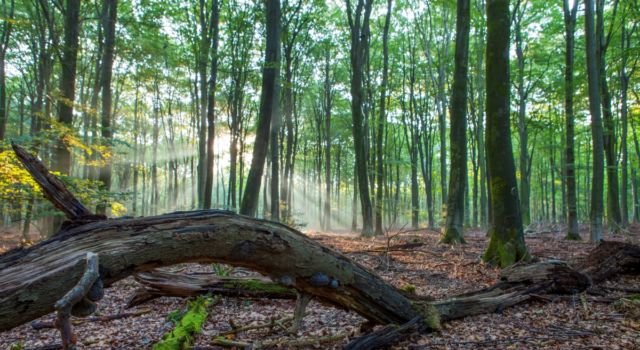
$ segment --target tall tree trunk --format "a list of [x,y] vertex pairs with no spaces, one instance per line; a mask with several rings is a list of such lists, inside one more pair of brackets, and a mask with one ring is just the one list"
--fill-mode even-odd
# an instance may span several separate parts
[[[605,37],[604,28],[604,0],[596,0],[596,59],[598,70],[599,87],[601,96],[603,124],[603,142],[606,164],[607,188],[607,219],[609,232],[618,232],[621,225],[620,196],[618,178],[617,174],[618,170],[616,148],[615,128],[613,118],[611,96],[608,86],[606,71],[606,54],[609,43],[609,36]],[[614,6],[618,6],[616,1]]]
[[364,94],[363,79],[364,73],[363,68],[369,41],[370,29],[369,23],[373,0],[358,0],[355,10],[351,8],[351,0],[346,0],[351,43],[350,54],[350,59],[352,71],[350,88],[351,96],[351,107],[353,122],[352,127],[356,162],[356,166],[363,223],[362,236],[369,236],[373,234],[372,205],[369,193],[369,180],[365,139],[365,131],[363,105],[364,101]]
[[[138,212],[138,186],[140,169],[141,163],[144,163],[144,159],[140,163],[139,154],[139,147],[140,149],[139,141],[141,125],[139,113],[140,93],[140,83],[136,81],[136,86],[134,104],[134,142],[133,149],[134,153],[133,158],[133,179],[132,202],[132,213],[134,217]],[[144,142],[141,147],[145,147]]]
[[5,137],[7,120],[8,119],[7,104],[6,79],[5,65],[6,63],[6,53],[13,25],[15,0],[12,0],[8,9],[6,5],[6,1],[2,1],[2,16],[4,19],[0,27],[1,34],[0,35],[0,142],[4,141]]
[[569,6],[569,0],[563,0],[563,8],[565,28],[565,87],[564,91],[565,95],[565,158],[565,175],[567,198],[567,230],[566,239],[571,240],[580,240],[578,221],[575,166],[574,143],[574,133],[575,126],[573,105],[574,85],[574,54],[575,34],[574,36],[577,15],[578,1],[574,1],[572,7]]
[[387,0],[387,11],[384,24],[383,37],[383,60],[382,81],[380,87],[380,100],[379,117],[377,129],[376,144],[376,163],[377,167],[376,172],[377,179],[375,221],[375,234],[380,236],[383,232],[383,220],[382,216],[384,208],[383,203],[383,194],[384,188],[383,184],[385,181],[384,174],[383,153],[384,155],[383,144],[383,138],[386,121],[386,93],[388,81],[389,57],[389,51],[388,42],[390,22],[391,20],[392,0]]
[[[103,19],[104,43],[104,47],[101,71],[102,108],[101,113],[101,128],[103,141],[107,149],[111,149],[113,132],[112,127],[112,94],[111,90],[112,70],[114,59],[115,37],[115,29],[117,18],[117,0],[105,0],[105,5],[107,9]],[[104,191],[110,191],[111,185],[111,164],[112,160],[107,160],[101,169],[99,179],[102,182]],[[108,203],[103,202],[98,205],[98,214],[105,214]]]
[[[270,166],[271,168],[269,188],[270,200],[270,219],[276,221],[280,221],[280,190],[279,186],[280,180],[279,141],[278,143],[281,124],[280,111],[279,103],[274,103],[273,109],[274,109],[271,119],[271,125],[269,137],[270,141],[269,147],[270,157]],[[274,96],[279,96],[279,85],[276,84]],[[320,210],[320,206],[317,206],[318,210]],[[279,76],[275,78],[278,80]]]
[[621,121],[621,193],[621,222],[623,227],[627,227],[629,222],[628,185],[629,180],[628,175],[628,128],[628,113],[629,109],[628,102],[628,93],[629,83],[631,76],[637,67],[637,60],[634,61],[634,65],[629,73],[627,73],[627,64],[630,48],[631,50],[631,39],[635,31],[637,31],[637,24],[634,24],[631,30],[627,29],[626,22],[621,27],[621,51],[622,61],[620,67],[620,101],[621,107],[620,111]]
[[597,44],[594,20],[594,0],[585,0],[585,22],[586,52],[588,83],[589,105],[591,117],[592,145],[592,155],[593,169],[591,190],[590,229],[590,240],[593,242],[598,242],[603,239],[603,228],[602,220],[604,208],[603,199],[604,175],[604,164],[603,127],[601,113],[601,109],[597,49]]
[[525,65],[525,61],[523,48],[522,27],[522,22],[525,10],[524,8],[525,4],[520,3],[516,7],[514,15],[515,37],[518,76],[517,83],[518,105],[518,123],[519,145],[519,151],[520,157],[519,161],[520,177],[520,197],[521,211],[523,218],[523,225],[529,225],[531,221],[530,206],[530,194],[531,190],[530,177],[530,163],[528,145],[528,135],[526,123],[526,101],[528,93],[524,83]]
[[79,27],[80,0],[67,0],[66,5],[64,19],[64,38],[63,54],[61,62],[60,95],[58,105],[58,121],[69,130],[64,131],[57,143],[56,155],[53,169],[67,175],[71,175],[71,154],[69,149],[67,149],[64,138],[69,134],[73,134],[73,108],[75,97],[75,87],[78,47]]
[[486,92],[486,113],[487,117],[486,138],[488,169],[490,181],[491,219],[491,227],[489,231],[490,243],[482,259],[504,267],[529,258],[529,254],[525,244],[517,189],[517,185],[510,132],[510,89],[509,56],[510,27],[509,0],[487,0],[487,7]]
[[454,78],[450,105],[451,126],[450,130],[451,162],[447,208],[447,214],[445,226],[441,242],[446,243],[464,243],[463,232],[463,225],[465,208],[464,200],[467,177],[467,142],[466,138],[467,118],[467,92],[468,68],[470,17],[470,0],[457,0],[456,40]]
[[200,87],[198,129],[198,175],[197,180],[198,186],[198,191],[197,195],[199,208],[204,205],[204,201],[205,185],[207,173],[207,129],[207,105],[208,101],[207,66],[209,58],[209,50],[210,46],[209,39],[209,28],[207,24],[208,14],[206,10],[206,4],[209,2],[205,0],[199,0],[199,16],[200,38],[199,49],[197,61],[197,68]]
[[324,122],[325,164],[325,191],[324,214],[324,231],[330,231],[331,229],[331,157],[331,145],[332,141],[331,124],[331,117],[333,105],[333,95],[332,80],[330,76],[330,52],[327,50],[325,57],[325,71],[324,94]]
[[217,0],[213,0],[212,7],[211,21],[210,25],[213,33],[210,44],[211,58],[210,76],[209,80],[207,106],[207,154],[206,167],[205,182],[203,198],[203,209],[211,209],[211,201],[213,182],[214,150],[215,126],[215,96],[217,84],[219,23],[220,11],[220,7]]
[[253,156],[251,166],[245,187],[240,210],[241,214],[253,216],[256,212],[263,171],[268,147],[270,127],[273,115],[276,111],[278,103],[278,81],[280,62],[280,4],[279,0],[266,0],[266,39],[265,62],[263,68],[261,97],[260,100],[260,110],[253,152]]

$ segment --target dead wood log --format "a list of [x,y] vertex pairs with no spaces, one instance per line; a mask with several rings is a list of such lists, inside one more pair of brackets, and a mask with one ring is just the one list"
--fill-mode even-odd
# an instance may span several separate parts
[[68,219],[72,221],[89,221],[102,219],[106,219],[106,217],[94,214],[83,205],[75,197],[66,187],[63,182],[54,175],[50,173],[41,161],[34,155],[12,142],[12,147],[17,157],[36,182],[41,188],[44,196],[58,209],[63,212]]
[[608,241],[603,241],[583,259],[582,263],[577,266],[580,271],[590,276],[594,284],[596,284],[620,274],[627,273],[640,273],[640,246],[622,242]]
[[28,248],[15,249],[0,256],[0,330],[9,329],[51,312],[56,301],[72,288],[83,272],[83,258],[89,251],[99,256],[101,278],[107,286],[134,273],[184,262],[216,262],[249,268],[269,276],[280,284],[291,287],[325,301],[357,312],[366,318],[383,324],[392,323],[402,324],[418,315],[429,314],[430,305],[415,305],[395,288],[367,269],[343,255],[282,224],[242,216],[226,211],[205,210],[167,214],[153,217],[110,219],[73,227],[58,235]]
[[390,345],[397,342],[403,338],[406,338],[405,334],[411,331],[415,331],[420,329],[421,321],[419,317],[417,317],[400,326],[390,325],[366,335],[359,337],[355,339],[345,346],[344,350],[364,350],[386,348]]
[[253,298],[292,299],[297,298],[295,289],[283,286],[267,278],[225,277],[213,275],[190,275],[157,270],[135,274],[135,280],[141,285],[128,300],[126,307],[130,308],[162,296],[175,297],[191,297],[208,293],[232,297]]
[[413,303],[392,286],[370,271],[343,255],[282,224],[242,216],[226,211],[215,210],[183,212],[143,218],[122,218],[106,220],[93,216],[37,158],[15,144],[13,148],[20,160],[40,185],[46,197],[72,220],[72,224],[64,226],[56,236],[28,248],[15,249],[0,256],[0,330],[9,329],[53,311],[54,304],[68,291],[72,289],[83,273],[82,257],[89,253],[95,254],[99,262],[100,281],[106,286],[135,273],[184,262],[217,262],[249,268],[267,275],[280,284],[321,300],[359,313],[367,319],[380,323],[404,323],[420,314],[426,319],[438,318],[430,305]]

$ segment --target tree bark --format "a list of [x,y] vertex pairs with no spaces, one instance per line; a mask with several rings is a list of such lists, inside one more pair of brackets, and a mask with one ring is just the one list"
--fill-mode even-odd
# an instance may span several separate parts
[[[117,18],[117,0],[105,0],[106,11],[102,23],[104,34],[104,49],[103,53],[100,78],[101,78],[102,101],[101,120],[101,132],[103,139],[103,144],[107,149],[111,149],[113,133],[112,124],[112,93],[111,89],[112,71],[114,59],[115,39],[115,29]],[[100,171],[99,179],[102,183],[104,191],[110,191],[111,185],[111,161],[107,159]],[[102,215],[106,214],[108,203],[103,202],[98,205],[97,213]]]
[[450,131],[451,161],[446,221],[441,242],[446,243],[464,243],[463,230],[464,213],[465,213],[464,197],[467,179],[467,141],[466,137],[467,127],[467,93],[468,71],[469,40],[470,22],[470,0],[457,0],[456,40],[454,77],[451,100],[451,126]]
[[241,204],[240,213],[245,215],[254,216],[257,208],[262,177],[268,147],[270,127],[273,115],[277,108],[278,100],[277,90],[280,62],[280,4],[278,0],[266,0],[266,30],[267,40],[265,52],[265,63],[263,68],[261,97],[260,100],[260,109],[251,165],[247,179]]
[[510,19],[508,0],[488,0],[487,5],[486,97],[486,113],[487,117],[486,136],[487,155],[491,208],[491,226],[489,230],[490,242],[483,259],[503,267],[509,266],[519,261],[530,259],[524,240],[522,221],[519,204],[510,131],[510,86],[509,63]]
[[[209,80],[207,104],[207,149],[206,168],[203,201],[203,208],[207,209],[211,208],[211,204],[213,184],[214,148],[215,128],[215,96],[217,84],[218,52],[219,23],[220,13],[220,7],[217,0],[213,0],[212,7],[211,21],[210,26],[213,32],[210,44],[211,58],[210,76]],[[207,47],[207,52],[210,50]]]
[[603,128],[601,112],[597,50],[596,45],[597,43],[594,22],[594,0],[585,0],[585,22],[586,52],[588,83],[589,105],[591,117],[592,145],[592,159],[593,167],[591,192],[590,227],[590,241],[595,242],[602,240],[603,236],[602,218],[604,210],[603,199],[604,177],[604,163]]
[[380,102],[376,141],[376,175],[377,179],[375,221],[375,235],[383,235],[383,214],[384,207],[383,203],[384,179],[383,138],[386,121],[386,99],[387,101],[386,91],[388,82],[389,54],[388,40],[391,17],[392,4],[393,0],[387,0],[387,12],[385,18],[383,33],[383,58],[382,79],[380,87]]
[[575,28],[577,15],[578,1],[574,1],[573,6],[570,8],[568,0],[563,0],[563,9],[565,28],[565,87],[564,91],[565,95],[565,157],[565,174],[567,205],[567,232],[566,239],[571,240],[580,240],[578,222],[577,203],[575,165],[574,144],[574,133],[575,126],[573,105],[574,85],[574,58]]
[[14,10],[15,6],[15,0],[11,0],[10,6],[8,9],[5,2],[2,3],[2,15],[5,19],[0,26],[0,142],[5,140],[5,138],[7,119],[8,121],[6,84],[6,73],[5,69],[6,61],[6,52],[8,47],[9,41],[13,27]]
[[210,275],[191,275],[155,270],[136,274],[134,279],[141,285],[127,301],[127,308],[134,307],[160,297],[191,297],[199,295],[212,294],[235,297],[252,298],[295,299],[296,295],[295,289],[283,286],[274,282],[267,278],[229,277]]
[[351,108],[353,121],[352,126],[356,164],[356,173],[363,222],[362,235],[369,236],[374,233],[373,228],[372,205],[369,193],[369,180],[365,140],[363,103],[365,98],[364,94],[363,79],[364,74],[363,69],[370,31],[370,16],[374,0],[357,0],[356,8],[352,9],[351,0],[346,0],[351,43],[350,54],[350,59],[352,71],[350,87],[351,97]]
[[530,158],[528,146],[528,134],[526,122],[526,103],[528,92],[524,82],[525,66],[522,32],[522,20],[524,16],[525,4],[519,2],[515,9],[514,17],[515,33],[515,40],[518,76],[517,77],[518,117],[519,153],[520,157],[519,161],[520,179],[520,209],[524,226],[529,225],[531,221],[530,198],[531,187],[530,180]]
[[65,39],[61,61],[60,95],[58,102],[58,122],[68,129],[63,132],[56,146],[56,155],[53,169],[67,175],[71,175],[71,152],[66,146],[64,138],[70,134],[73,134],[73,113],[75,97],[75,87],[78,47],[78,41],[80,25],[79,17],[80,9],[80,0],[67,0],[64,17],[64,35]]
[[323,105],[324,113],[324,144],[325,162],[324,166],[325,188],[324,215],[324,231],[331,231],[331,185],[332,181],[331,176],[331,150],[332,144],[331,121],[334,95],[333,82],[331,77],[330,52],[328,49],[325,56],[325,64],[324,97],[324,101]]
[[205,184],[207,173],[207,166],[206,168],[207,156],[206,142],[207,134],[207,91],[208,87],[207,80],[207,66],[209,58],[209,29],[207,20],[208,14],[206,10],[207,1],[203,0],[199,0],[199,11],[198,16],[200,33],[197,62],[196,67],[200,86],[198,106],[198,141],[197,190],[198,206],[202,207],[204,203]]
[[[620,205],[620,198],[618,178],[617,172],[618,172],[615,129],[615,123],[613,119],[611,96],[608,86],[606,71],[606,54],[609,43],[610,34],[605,37],[604,26],[604,0],[596,0],[596,41],[596,61],[598,72],[598,81],[602,107],[603,129],[603,143],[606,165],[605,169],[607,178],[607,215],[608,231],[615,233],[619,231],[622,223]],[[614,8],[617,8],[618,0],[614,1]]]

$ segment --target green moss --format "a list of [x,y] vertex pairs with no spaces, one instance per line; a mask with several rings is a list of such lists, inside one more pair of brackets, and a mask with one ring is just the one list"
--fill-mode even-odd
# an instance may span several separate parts
[[21,343],[14,343],[10,345],[9,350],[20,350],[24,349],[24,344],[20,342]]
[[424,323],[429,329],[434,330],[440,330],[441,328],[440,314],[435,306],[428,302],[412,302],[413,309],[421,315]]
[[413,294],[415,294],[416,290],[416,286],[412,284],[405,284],[401,289],[405,292]]
[[461,232],[456,229],[450,228],[445,228],[441,237],[440,242],[440,243],[445,244],[465,244],[466,242]]
[[190,348],[193,342],[193,335],[200,332],[205,321],[208,316],[208,307],[215,301],[210,297],[199,296],[198,298],[192,301],[188,302],[188,306],[187,311],[180,316],[180,312],[177,313],[173,312],[169,315],[175,321],[176,325],[172,331],[164,335],[162,340],[153,346],[153,350],[180,350]]
[[565,237],[566,240],[575,241],[579,241],[581,240],[581,236],[577,233],[567,233],[567,235]]
[[275,283],[270,283],[255,279],[249,279],[247,280],[236,281],[225,283],[224,286],[225,288],[236,289],[242,289],[250,291],[262,291],[268,293],[281,293],[294,292],[286,287],[279,285]]
[[483,256],[483,260],[487,262],[503,268],[510,266],[521,261],[527,261],[531,258],[523,241],[522,243],[517,241],[517,233],[512,231],[503,236],[510,237],[508,241],[504,242],[492,229],[490,233],[491,238],[488,247]]
[[625,299],[634,300],[640,301],[640,294],[631,294],[633,295],[626,296]]

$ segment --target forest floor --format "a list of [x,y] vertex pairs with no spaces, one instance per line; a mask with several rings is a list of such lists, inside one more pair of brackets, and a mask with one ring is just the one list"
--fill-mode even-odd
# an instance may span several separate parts
[[[438,333],[410,335],[393,349],[640,349],[640,320],[625,313],[615,304],[584,294],[568,298],[554,297],[527,302],[504,310],[500,313],[481,315],[449,322]],[[468,244],[453,247],[437,244],[438,232],[426,230],[401,232],[390,240],[390,246],[413,243],[386,255],[378,250],[387,244],[387,237],[364,239],[352,234],[307,232],[311,237],[337,249],[380,274],[385,280],[401,288],[415,286],[415,293],[438,299],[486,287],[496,282],[500,271],[483,263],[480,258],[487,243],[484,231],[476,230],[465,233]],[[104,322],[85,322],[75,326],[80,349],[148,349],[173,327],[165,318],[171,311],[185,307],[185,300],[173,298],[160,298],[127,311],[132,312],[140,311],[141,315]],[[272,341],[287,349],[293,341],[303,341],[308,338],[334,338],[333,342],[305,347],[319,349],[340,348],[352,338],[360,334],[360,325],[365,321],[360,316],[312,301],[300,330],[292,336],[283,330],[264,328],[240,333],[232,339],[243,342]],[[266,323],[292,315],[295,300],[256,300],[223,298],[212,309],[202,332],[197,335],[196,345],[210,347],[210,340],[235,326]],[[577,263],[594,245],[586,242],[564,241],[562,227],[553,225],[535,226],[526,238],[531,254],[538,259],[559,259]],[[0,332],[0,349],[10,349],[12,345],[20,345],[22,349],[33,349],[60,342],[57,331],[52,329],[34,330],[28,323],[7,332]],[[112,315],[120,312],[137,284],[131,277],[117,283],[106,291],[106,296],[99,304],[98,315]],[[640,277],[623,276],[602,285],[607,297],[622,296],[640,287]],[[640,226],[634,226],[622,235],[606,239],[640,243]],[[212,271],[212,266],[191,264],[170,268],[193,272]],[[0,252],[15,245],[14,235],[0,233]],[[248,271],[236,268],[231,275],[248,275]],[[49,321],[55,319],[52,314],[39,319]],[[589,237],[584,227],[583,240]]]

